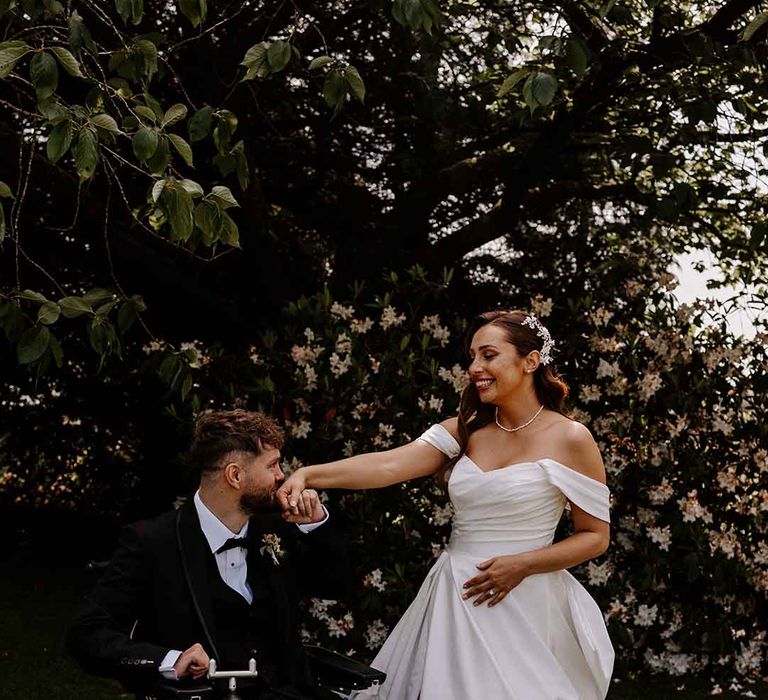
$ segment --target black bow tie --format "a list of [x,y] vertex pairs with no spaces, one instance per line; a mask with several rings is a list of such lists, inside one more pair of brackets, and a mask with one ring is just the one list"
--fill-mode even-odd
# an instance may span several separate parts
[[224,544],[216,550],[216,554],[221,553],[230,549],[237,548],[242,548],[247,549],[247,539],[244,537],[237,538],[233,537],[226,540]]

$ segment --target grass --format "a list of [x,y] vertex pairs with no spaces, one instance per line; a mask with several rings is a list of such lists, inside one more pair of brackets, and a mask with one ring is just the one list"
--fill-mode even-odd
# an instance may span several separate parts
[[[63,643],[64,632],[75,608],[92,581],[92,577],[82,570],[69,567],[46,568],[27,561],[23,564],[2,562],[3,577],[0,581],[0,700],[126,700],[133,697],[124,692],[117,683],[87,676],[66,654]],[[703,700],[711,697],[712,684],[698,679],[673,680],[651,677],[614,682],[608,700]],[[750,687],[756,698],[768,699],[768,685]],[[719,698],[726,700],[745,697],[739,693],[724,692]]]

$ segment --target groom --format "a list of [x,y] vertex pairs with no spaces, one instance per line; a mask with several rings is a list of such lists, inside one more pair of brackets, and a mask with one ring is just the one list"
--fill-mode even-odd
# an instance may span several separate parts
[[68,648],[87,671],[116,678],[134,690],[146,690],[161,681],[188,683],[205,676],[210,658],[215,658],[219,670],[245,670],[251,657],[256,659],[258,675],[256,695],[259,699],[290,698],[309,700],[325,696],[315,689],[299,639],[298,600],[303,596],[336,598],[345,593],[349,561],[327,521],[329,515],[313,490],[301,494],[309,516],[280,516],[274,495],[284,477],[280,469],[280,452],[285,438],[275,420],[261,413],[237,410],[206,413],[197,421],[190,453],[191,463],[200,470],[200,486],[193,499],[177,510],[126,527],[108,568],[78,614],[68,633]]

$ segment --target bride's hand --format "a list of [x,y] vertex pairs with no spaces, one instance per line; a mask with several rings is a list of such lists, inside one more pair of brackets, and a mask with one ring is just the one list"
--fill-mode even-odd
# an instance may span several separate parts
[[464,583],[464,597],[465,601],[477,596],[474,602],[476,606],[490,600],[489,607],[496,605],[513,589],[521,583],[527,576],[527,566],[524,559],[519,555],[505,555],[486,560],[476,566],[483,572]]
[[276,495],[279,504],[283,511],[288,512],[294,516],[301,515],[306,516],[311,515],[302,511],[304,506],[301,494],[306,490],[306,480],[303,473],[303,469],[299,468],[290,475],[279,488]]

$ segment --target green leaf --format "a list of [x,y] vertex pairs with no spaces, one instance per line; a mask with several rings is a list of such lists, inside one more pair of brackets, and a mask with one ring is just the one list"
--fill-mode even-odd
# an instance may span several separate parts
[[362,103],[364,103],[365,91],[365,85],[359,73],[355,67],[351,66],[347,66],[344,70],[344,76],[350,88],[352,94]]
[[168,134],[168,137],[176,150],[189,167],[193,167],[193,153],[189,144],[180,136],[173,134]]
[[179,0],[179,8],[181,12],[192,24],[195,28],[205,21],[207,10],[207,5],[205,0]]
[[118,126],[113,117],[105,113],[101,113],[92,116],[90,120],[93,125],[109,132],[119,134],[123,133]]
[[208,199],[216,204],[219,209],[224,210],[231,207],[237,207],[239,204],[231,193],[230,189],[224,186],[214,186],[211,192],[208,196]]
[[164,135],[159,137],[158,144],[154,154],[147,160],[147,166],[153,175],[159,175],[163,173],[170,162],[171,158],[168,137]]
[[14,197],[10,188],[4,181],[0,181],[0,198],[14,198]]
[[79,136],[74,148],[75,165],[79,176],[82,181],[90,179],[94,174],[98,161],[98,154],[97,141],[95,135],[88,129],[83,128],[80,132]]
[[47,145],[46,149],[48,158],[52,163],[56,163],[69,149],[72,141],[73,125],[71,120],[66,120],[59,123],[52,129],[47,141]]
[[206,245],[210,245],[218,239],[221,226],[220,219],[220,210],[212,203],[208,201],[201,201],[196,207],[194,213],[194,223],[200,229],[203,234],[203,241]]
[[152,188],[151,193],[152,201],[157,202],[163,190],[168,182],[166,179],[158,179],[154,184]]
[[52,301],[48,301],[42,304],[38,311],[37,322],[47,325],[55,323],[59,318],[61,314],[61,310],[58,304]]
[[334,62],[335,59],[326,55],[322,55],[317,57],[312,60],[309,66],[309,70],[315,70],[321,68],[326,65],[330,63]]
[[58,86],[58,69],[56,61],[48,52],[38,52],[32,59],[30,66],[30,80],[35,88],[38,101],[43,100],[53,94]]
[[204,139],[210,132],[212,121],[212,115],[213,111],[210,106],[205,106],[194,113],[187,123],[188,134],[191,142],[196,142]]
[[587,49],[583,41],[579,38],[574,36],[568,39],[566,43],[566,59],[569,65],[577,76],[581,76],[585,71],[587,67],[589,59]]
[[143,0],[115,0],[115,6],[122,20],[126,25],[129,21],[134,25],[138,25],[142,20],[144,11]]
[[227,110],[219,110],[214,115],[216,118],[216,125],[213,131],[213,139],[217,149],[220,154],[224,155],[228,154],[228,144],[237,127],[238,121],[236,116],[231,112]]
[[227,213],[221,212],[221,227],[219,237],[223,242],[230,246],[239,248],[239,230],[233,219]]
[[69,319],[76,318],[84,314],[91,314],[92,310],[91,305],[79,297],[69,296],[61,298],[58,302],[61,312],[64,317]]
[[330,107],[339,108],[343,103],[346,95],[347,87],[347,83],[343,75],[338,71],[330,71],[327,75],[324,84],[323,93],[326,104]]
[[49,347],[52,356],[57,367],[60,368],[63,366],[63,351],[61,346],[57,338],[51,333],[50,336]]
[[544,72],[538,72],[533,77],[532,91],[533,96],[540,105],[544,106],[549,105],[552,101],[556,92],[557,84],[555,77],[552,74]]
[[74,77],[84,77],[80,69],[80,65],[75,56],[66,49],[62,47],[51,47],[51,51],[67,73]]
[[269,46],[266,53],[267,61],[270,67],[273,72],[280,72],[287,66],[290,61],[292,53],[290,43],[285,41],[276,41]]
[[171,228],[171,240],[185,241],[189,239],[194,227],[193,213],[194,207],[192,196],[182,187],[175,186],[164,188],[161,199],[165,206]]
[[82,296],[82,300],[89,305],[97,306],[105,302],[113,300],[114,296],[113,292],[107,289],[97,287],[90,290]]
[[157,72],[158,65],[157,62],[158,58],[157,47],[153,42],[146,39],[136,39],[134,42],[135,47],[142,58],[144,74],[149,78]]
[[45,326],[35,326],[25,331],[19,340],[17,347],[17,359],[20,364],[29,364],[41,358],[48,348],[50,341],[50,330]]
[[138,160],[143,163],[148,161],[155,153],[157,149],[159,140],[157,132],[152,129],[143,127],[137,131],[132,140],[132,145],[133,151]]
[[157,123],[157,117],[152,109],[144,105],[138,105],[134,107],[135,112],[142,117],[143,117],[148,121],[154,124]]
[[268,42],[259,42],[248,49],[243,60],[240,64],[244,66],[248,69],[242,81],[253,79],[255,77],[267,77],[271,71],[267,59],[267,51],[270,46]]
[[0,203],[0,243],[3,242],[6,235],[7,227],[4,211],[2,206]]
[[747,42],[751,40],[755,34],[768,20],[768,12],[759,12],[756,16],[743,31],[741,38],[742,40]]
[[97,53],[96,47],[93,41],[90,33],[77,11],[73,10],[69,20],[69,30],[70,30],[68,42],[73,52],[77,52],[84,48],[94,55]]
[[22,299],[39,303],[43,303],[47,301],[46,297],[42,294],[36,291],[27,289],[21,291],[14,294],[16,298]]
[[162,121],[162,126],[167,127],[173,125],[187,116],[187,110],[186,106],[180,103],[176,103],[167,110],[163,116]]
[[128,301],[121,306],[118,311],[117,316],[118,329],[121,334],[124,334],[133,324],[137,318],[136,307],[132,302]]
[[0,43],[0,78],[4,78],[8,77],[15,67],[16,63],[24,56],[34,50],[26,42],[15,40]]
[[498,99],[509,93],[518,83],[529,75],[529,69],[525,68],[516,71],[509,75],[504,81],[497,94]]
[[177,184],[185,189],[193,198],[203,196],[204,192],[200,184],[192,180],[188,179],[184,179],[177,181]]

